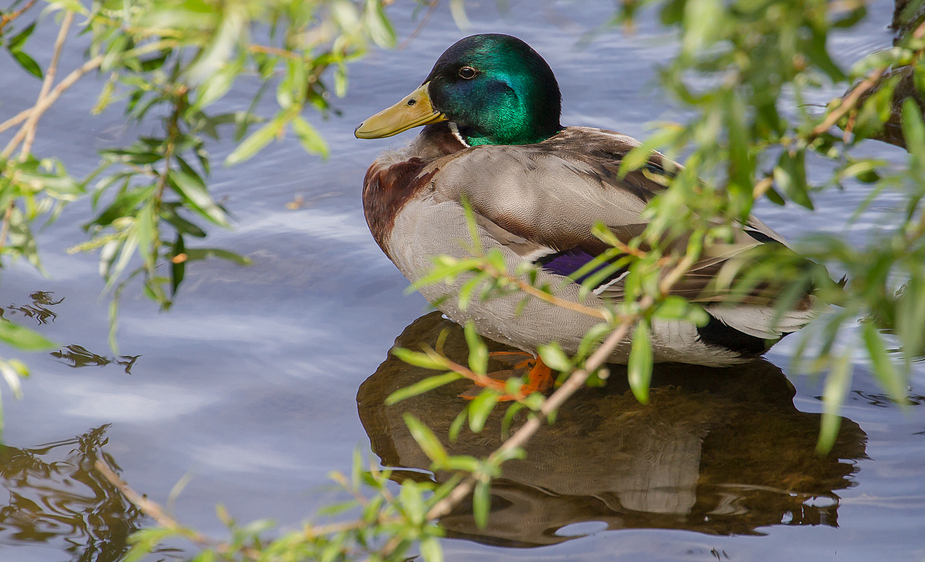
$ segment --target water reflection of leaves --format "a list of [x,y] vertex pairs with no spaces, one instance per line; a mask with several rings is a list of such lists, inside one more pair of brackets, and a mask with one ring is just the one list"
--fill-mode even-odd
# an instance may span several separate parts
[[60,350],[49,353],[54,357],[65,360],[60,362],[73,368],[77,368],[91,366],[105,366],[111,364],[122,365],[126,374],[131,374],[131,370],[137,360],[141,355],[129,356],[131,355],[124,355],[117,357],[109,357],[96,354],[79,345],[74,344],[66,346]]
[[112,466],[116,466],[114,460],[101,449],[107,442],[105,435],[107,424],[77,437],[26,449],[0,446],[0,483],[9,495],[9,504],[0,507],[0,544],[48,544],[71,555],[74,562],[107,562],[120,560],[128,548],[127,537],[139,528],[142,513],[123,497],[120,491],[94,470],[94,462],[101,457]]
[[0,318],[4,318],[4,309],[9,310],[15,313],[35,320],[40,325],[46,324],[55,320],[57,314],[49,309],[48,306],[53,306],[62,303],[64,298],[54,300],[51,292],[37,291],[28,295],[32,300],[32,304],[20,305],[10,305],[4,308],[0,308]]
[[[793,389],[779,368],[763,361],[734,369],[714,369],[681,365],[656,366],[650,406],[638,404],[625,384],[625,369],[616,368],[606,389],[584,389],[562,408],[554,424],[541,430],[528,445],[528,458],[506,464],[503,478],[493,482],[491,515],[487,529],[477,529],[466,503],[440,521],[450,535],[492,544],[530,546],[561,542],[572,538],[556,534],[564,526],[585,521],[602,521],[610,528],[673,528],[716,534],[758,534],[760,527],[770,525],[836,525],[839,499],[835,491],[852,486],[853,460],[864,457],[866,437],[857,424],[845,418],[831,454],[821,458],[814,453],[821,416],[797,411],[792,403]],[[451,422],[465,403],[457,395],[467,389],[465,380],[386,408],[383,401],[391,392],[434,373],[402,363],[391,355],[358,390],[360,418],[383,465],[397,468],[397,478],[446,480],[447,474],[422,474],[431,464],[410,435],[400,415],[408,410],[433,429],[451,454],[484,456],[500,445],[501,411],[491,418],[481,434],[462,433],[455,444],[446,439]],[[444,350],[453,360],[464,361],[467,352],[461,329],[434,312],[415,321],[398,337],[396,345],[412,349],[434,344],[442,329],[450,330]]]
[[[885,408],[894,407],[897,403],[897,401],[885,393],[868,392],[860,390],[853,390],[852,394],[858,397],[854,400],[861,400],[867,405],[875,407]],[[925,404],[925,396],[910,393],[906,398],[906,405],[917,406]],[[822,400],[821,395],[816,398]]]

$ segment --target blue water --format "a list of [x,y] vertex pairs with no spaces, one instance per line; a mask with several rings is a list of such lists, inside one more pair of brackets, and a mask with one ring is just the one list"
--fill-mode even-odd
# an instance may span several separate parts
[[[132,487],[165,504],[178,481],[189,480],[169,506],[178,520],[220,537],[224,529],[215,516],[215,504],[224,504],[239,522],[268,517],[291,529],[337,494],[328,490],[328,471],[349,469],[354,448],[369,451],[370,441],[357,409],[357,389],[383,363],[396,336],[429,309],[419,294],[405,295],[407,282],[375,245],[364,223],[359,194],[365,169],[380,151],[407,143],[413,132],[383,141],[358,141],[352,136],[355,125],[417,87],[439,55],[455,39],[474,32],[502,32],[520,36],[544,56],[555,71],[563,90],[563,124],[604,126],[641,138],[650,122],[682,115],[656,88],[656,67],[676,50],[675,40],[646,15],[631,35],[615,29],[580,47],[583,34],[611,16],[612,2],[511,2],[507,14],[489,0],[466,3],[472,29],[459,31],[442,5],[417,38],[401,51],[375,51],[351,68],[349,94],[333,103],[343,114],[326,120],[308,114],[330,144],[332,157],[326,162],[305,154],[294,138],[283,139],[246,164],[228,170],[217,165],[210,187],[234,216],[234,230],[210,230],[208,245],[232,249],[253,259],[251,268],[211,260],[191,266],[174,309],[164,314],[131,287],[122,299],[118,353],[138,357],[128,373],[108,347],[107,296],[102,296],[95,255],[68,255],[65,250],[84,237],[78,226],[90,217],[86,203],[75,204],[38,238],[48,278],[22,263],[3,271],[0,303],[6,317],[31,325],[63,346],[81,345],[105,365],[73,368],[63,358],[39,353],[23,357],[34,371],[18,401],[3,386],[4,444],[62,471],[18,481],[12,465],[0,466],[0,481],[13,498],[34,500],[38,516],[22,518],[25,503],[0,513],[0,559],[30,562],[72,560],[107,541],[97,527],[63,522],[93,520],[81,510],[97,505],[92,487],[75,478],[82,462],[73,439],[103,425],[103,447]],[[689,508],[675,506],[674,517],[648,518],[638,509],[593,511],[588,500],[557,536],[586,536],[534,548],[489,545],[484,536],[444,540],[448,560],[821,560],[922,559],[925,555],[925,418],[922,405],[903,412],[886,402],[859,362],[851,396],[842,413],[867,436],[861,451],[842,462],[850,469],[834,492],[807,502],[806,512],[837,513],[837,521],[787,525],[799,514],[775,511],[747,533],[719,534],[716,527],[690,525]],[[155,123],[127,126],[116,107],[95,118],[89,114],[101,85],[90,77],[72,90],[43,117],[34,153],[60,156],[76,174],[92,170],[96,150],[155,128]],[[758,216],[793,241],[818,230],[841,232],[858,242],[876,233],[893,198],[881,199],[873,212],[847,232],[843,224],[867,193],[862,185],[822,195],[813,219],[800,210],[761,205]],[[889,43],[890,1],[873,3],[869,19],[853,34],[834,37],[835,50],[846,64]],[[40,85],[0,55],[0,121],[15,114],[33,101]],[[788,371],[786,341],[768,357],[789,375],[804,432],[820,410],[821,381]],[[7,307],[29,305],[36,290],[53,293],[55,318],[42,325]],[[706,414],[704,425],[678,442],[706,444],[724,419]],[[724,467],[718,489],[735,489],[736,473],[720,459],[724,447],[712,443],[710,456]],[[406,5],[390,10],[402,38],[416,28]],[[48,20],[30,41],[42,65],[38,44],[53,41],[55,26]],[[755,429],[746,445],[773,451],[778,441]],[[222,102],[227,108],[239,108],[251,92],[243,85]],[[900,150],[875,144],[870,150],[887,158],[902,159]],[[66,50],[63,68],[79,65],[80,49]],[[233,148],[225,141],[212,147],[216,164]],[[912,394],[922,394],[925,372],[917,368]],[[548,497],[602,498],[561,491]],[[842,92],[832,88],[820,93],[820,103]],[[574,470],[595,466],[595,457],[586,457]],[[124,515],[137,526],[151,525],[150,520]],[[295,211],[285,206],[299,197],[304,204]],[[704,467],[697,490],[707,489]],[[31,524],[45,533],[23,533]]]

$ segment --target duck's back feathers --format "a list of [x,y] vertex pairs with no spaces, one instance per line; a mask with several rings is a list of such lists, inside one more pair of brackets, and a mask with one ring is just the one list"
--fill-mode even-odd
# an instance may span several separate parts
[[[501,248],[512,268],[525,259],[539,266],[550,286],[559,286],[563,297],[578,300],[577,285],[585,279],[572,274],[610,247],[591,234],[596,223],[603,223],[626,244],[647,227],[641,215],[648,202],[664,188],[667,176],[678,166],[654,152],[647,165],[620,178],[619,169],[622,158],[640,143],[629,137],[608,130],[569,126],[541,144],[466,147],[445,123],[427,126],[423,135],[405,150],[380,157],[369,170],[364,187],[364,204],[372,233],[385,252],[412,281],[420,278],[431,265],[429,256],[445,253],[462,257],[471,243],[460,203],[465,199],[471,204],[484,246]],[[712,320],[703,327],[664,324],[656,335],[656,361],[681,361],[708,364],[726,364],[761,354],[772,341],[808,322],[814,314],[806,301],[798,310],[777,319],[771,306],[776,292],[765,285],[757,288],[736,306],[729,306],[730,291],[715,288],[716,275],[731,260],[746,260],[749,250],[766,243],[783,243],[782,237],[754,218],[739,231],[732,243],[710,246],[671,292],[702,304]],[[566,348],[573,347],[593,322],[570,318],[549,311],[527,312],[528,317],[512,322],[518,301],[506,304],[476,304],[465,312],[447,304],[440,307],[456,320],[476,319],[482,334],[524,348],[555,335]],[[601,304],[597,299],[622,300],[624,270],[616,270],[595,286],[589,304]],[[447,289],[428,289],[424,295],[433,302]],[[626,349],[621,349],[612,359],[625,362]],[[682,252],[686,239],[672,242]]]

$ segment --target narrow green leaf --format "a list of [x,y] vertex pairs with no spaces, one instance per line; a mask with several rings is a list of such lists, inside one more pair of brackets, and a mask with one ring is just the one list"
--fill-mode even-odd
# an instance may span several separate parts
[[383,11],[381,2],[367,0],[365,8],[365,15],[366,31],[368,35],[378,46],[386,48],[394,47],[396,43],[396,33],[389,20]]
[[721,32],[722,26],[726,23],[723,4],[720,0],[689,0],[685,3],[684,12],[684,32],[683,40],[684,50],[689,53],[694,53],[706,48],[722,38],[723,34]]
[[483,282],[484,274],[482,275],[475,275],[461,286],[458,293],[458,305],[460,309],[464,311],[467,310],[472,298],[472,294],[477,286]]
[[403,414],[403,418],[410,431],[412,436],[430,460],[439,465],[446,461],[448,457],[446,450],[431,430],[416,417],[412,414],[407,412]]
[[907,395],[906,386],[902,376],[896,369],[889,357],[881,336],[873,322],[864,322],[862,329],[862,334],[872,365],[873,374],[894,400],[902,404],[907,402]]
[[136,562],[142,559],[147,555],[161,542],[169,538],[182,535],[181,529],[156,527],[137,531],[130,536],[128,542],[134,545],[130,551],[122,558],[122,562]]
[[20,51],[29,37],[30,37],[36,27],[36,23],[33,22],[18,33],[7,40],[7,47],[10,52]]
[[306,120],[299,116],[294,119],[292,123],[293,129],[304,149],[311,154],[318,154],[325,158],[329,157],[329,151],[327,145],[322,137],[313,126],[309,124]]
[[346,66],[342,63],[336,65],[334,70],[335,92],[340,99],[346,95],[348,83],[348,78]]
[[396,347],[391,349],[391,353],[406,363],[421,368],[437,370],[445,370],[449,368],[449,364],[447,360],[443,358],[433,356],[426,353],[412,351],[405,348]]
[[53,348],[57,345],[40,334],[28,328],[13,323],[7,320],[0,320],[0,341],[1,341],[12,347],[26,351],[39,351]]
[[49,11],[53,11],[55,9],[61,9],[75,12],[76,14],[87,15],[90,11],[78,0],[49,0]]
[[420,553],[426,562],[443,562],[444,558],[442,548],[437,538],[433,537],[426,537],[420,541]]
[[444,465],[445,470],[462,471],[472,474],[479,470],[481,462],[477,458],[465,455],[450,456]]
[[178,233],[171,253],[173,257],[171,261],[171,295],[175,296],[178,288],[185,276],[185,270],[187,258],[185,254],[185,245],[182,233]]
[[779,156],[778,165],[774,168],[773,176],[776,183],[794,202],[808,209],[813,210],[813,204],[808,193],[808,186],[806,181],[805,160],[805,151],[798,150],[793,152],[785,151]]
[[524,404],[519,403],[515,403],[507,408],[502,423],[502,439],[506,439],[508,438],[511,425],[516,414],[526,407]]
[[28,374],[26,367],[22,362],[15,360],[6,360],[0,357],[0,373],[12,391],[16,398],[21,398],[22,394],[20,378],[25,378]]
[[568,357],[558,344],[554,342],[548,345],[542,345],[538,347],[538,352],[542,360],[548,367],[561,372],[568,372],[572,366]]
[[611,330],[607,323],[601,322],[587,331],[580,344],[575,357],[580,358],[588,357],[595,345],[601,342]]
[[925,324],[925,277],[920,274],[913,276],[908,280],[896,305],[897,315],[896,324],[897,334],[901,340],[904,359],[908,369],[915,357],[922,355],[925,350],[925,334],[922,329]]
[[469,368],[476,373],[484,375],[487,371],[487,366],[489,354],[487,347],[475,330],[475,325],[471,322],[467,322],[463,329],[469,350]]
[[33,58],[24,52],[20,51],[11,51],[11,54],[24,70],[25,70],[37,78],[42,79],[43,75],[41,68]]
[[253,261],[249,258],[230,251],[216,248],[196,248],[192,249],[186,249],[186,253],[188,257],[188,261],[196,261],[211,258],[218,258],[233,262],[239,265],[245,266],[252,265]]
[[405,399],[419,395],[460,379],[462,376],[454,372],[450,372],[442,375],[438,375],[426,378],[410,386],[399,389],[394,392],[387,397],[384,403],[386,406],[390,406]]
[[238,146],[225,160],[225,165],[229,166],[243,162],[249,159],[269,144],[277,135],[279,131],[279,123],[274,121],[264,125],[241,142]]
[[491,503],[490,482],[480,480],[475,486],[473,496],[473,516],[478,528],[485,529],[487,526]]
[[195,177],[179,170],[171,170],[168,175],[170,183],[189,205],[195,211],[208,220],[218,225],[226,227],[229,225],[225,211],[216,203],[208,192],[204,184]]
[[910,153],[918,162],[919,166],[925,167],[925,123],[923,123],[923,118],[918,106],[913,99],[908,98],[903,102],[902,115],[902,129],[907,148]]
[[157,261],[156,248],[160,241],[154,209],[156,200],[152,199],[147,201],[143,207],[138,211],[135,222],[136,226],[135,232],[138,242],[139,252],[150,275],[154,275],[154,269]]
[[176,213],[175,209],[180,208],[186,208],[181,204],[178,203],[172,207],[170,204],[163,204],[161,210],[161,218],[176,229],[178,233],[188,235],[199,238],[203,238],[208,235],[202,228]]
[[649,403],[649,387],[651,379],[653,360],[650,338],[647,325],[641,321],[636,327],[632,338],[631,349],[628,364],[628,379],[632,392],[640,403],[645,404]]
[[142,166],[157,162],[163,159],[163,153],[156,147],[145,147],[143,150],[140,146],[133,149],[108,149],[100,151],[100,155],[110,161],[132,164]]
[[688,314],[688,303],[685,298],[675,295],[668,295],[665,299],[657,308],[653,314],[658,318],[668,320],[673,320],[686,318]]
[[196,109],[202,109],[219,100],[230,90],[235,80],[242,70],[243,66],[239,60],[229,62],[216,72],[208,76],[204,82],[196,89],[197,95],[195,106]]
[[821,455],[827,454],[833,446],[837,437],[841,421],[839,411],[851,384],[853,367],[851,361],[851,352],[849,351],[837,359],[826,377],[823,395],[823,412],[820,431],[816,448],[817,453]]
[[468,407],[469,413],[469,425],[471,430],[475,433],[480,433],[484,427],[486,421],[489,416],[500,399],[500,395],[494,391],[486,389],[470,402]]
[[421,488],[418,483],[411,480],[407,480],[402,483],[399,495],[399,500],[405,514],[412,524],[419,524],[423,523],[425,514],[425,506],[421,492]]
[[138,205],[155,195],[156,189],[154,185],[149,185],[127,191],[120,190],[110,205],[104,210],[92,221],[84,226],[85,229],[92,225],[107,226],[122,217],[133,214]]
[[680,127],[672,126],[664,126],[651,135],[639,146],[634,148],[621,159],[619,173],[621,177],[634,170],[639,169],[646,165],[652,157],[652,151],[656,150],[677,142],[678,137],[682,130]]
[[459,434],[463,427],[468,416],[468,409],[463,409],[454,419],[449,429],[448,435],[451,442],[455,442],[458,438]]

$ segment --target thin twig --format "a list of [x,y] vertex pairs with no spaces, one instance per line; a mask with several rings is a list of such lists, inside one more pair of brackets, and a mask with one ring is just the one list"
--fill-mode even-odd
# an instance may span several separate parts
[[886,70],[886,66],[871,71],[867,78],[852,90],[849,95],[843,98],[841,104],[827,116],[823,122],[812,130],[812,135],[817,136],[823,134],[839,120],[856,106],[861,96],[867,91],[872,88],[878,83],[881,76]]
[[8,234],[13,210],[15,206],[11,203],[6,209],[0,225],[0,251],[4,247]]
[[[54,45],[52,58],[45,75],[36,103],[36,107],[42,104],[49,92],[55,76],[61,51],[70,26],[73,20],[73,12],[68,11],[64,18]],[[2,155],[3,159],[9,158],[21,138],[23,142],[19,160],[23,163],[28,157],[34,140],[38,122],[41,113],[37,111],[32,111],[18,134],[8,144]],[[14,199],[8,205],[4,212],[2,225],[0,225],[0,251],[4,247],[9,230],[13,210],[16,203]],[[15,184],[16,172],[10,181]]]
[[[39,103],[38,103],[29,110],[30,114],[34,113],[43,114],[60,96],[60,95],[70,87],[85,74],[97,68],[102,62],[105,56],[99,55],[85,62],[80,68],[74,70],[66,77]],[[25,126],[14,137],[0,156],[8,158],[17,145],[22,141],[25,134]],[[7,122],[0,126],[0,131],[7,127]],[[17,120],[18,116],[11,119]]]
[[304,54],[297,53],[293,51],[281,48],[262,45],[253,44],[248,46],[248,50],[252,52],[279,56],[292,59],[300,60],[305,58]]
[[155,521],[160,527],[180,532],[186,537],[200,545],[207,546],[215,546],[215,541],[191,529],[184,527],[177,521],[163,510],[160,505],[146,498],[134,490],[124,481],[105,463],[101,460],[96,460],[94,464],[95,469],[123,494],[127,499]]
[[756,200],[760,198],[772,187],[773,183],[773,179],[770,177],[765,177],[756,184],[753,189],[753,199]]
[[[161,527],[170,530],[204,548],[214,548],[219,554],[230,552],[231,547],[183,525],[164,511],[159,504],[146,498],[134,490],[124,481],[104,462],[98,459],[94,464],[95,469],[115,487],[133,504],[154,520]],[[260,553],[249,547],[240,547],[240,552],[251,559],[256,560],[260,558]]]
[[401,44],[396,47],[397,50],[404,50],[417,36],[426,25],[430,19],[439,3],[439,0],[430,0],[427,11],[418,25]]
[[496,269],[492,266],[487,264],[480,264],[478,269],[487,273],[497,279],[502,279],[507,282],[515,284],[521,290],[529,295],[554,305],[583,314],[603,320],[607,320],[610,318],[607,313],[602,310],[586,306],[576,302],[559,298],[552,294],[541,290],[518,278],[509,275]]
[[[22,111],[15,116],[0,124],[0,133],[26,120],[35,111],[43,112],[59,98],[61,94],[70,87],[85,74],[99,67],[104,59],[104,55],[98,55],[83,64],[80,68],[73,71],[58,84],[45,99],[42,103]],[[172,40],[163,40],[141,46],[123,53],[123,56],[140,56],[175,44]],[[25,133],[21,132],[17,134],[18,139],[14,145],[18,145]]]
[[[532,417],[487,458],[489,463],[526,444],[552,412],[558,409],[570,397],[582,387],[591,374],[606,363],[614,349],[626,338],[632,328],[642,317],[641,312],[651,308],[656,302],[656,297],[646,294],[638,303],[639,312],[623,318],[618,326],[588,358],[583,368],[575,371],[568,378],[543,404],[539,410],[539,415]],[[475,475],[470,475],[428,511],[427,518],[433,520],[450,512],[455,505],[467,497],[472,491],[478,479]],[[662,281],[658,288],[662,296],[668,294],[673,285],[677,283],[692,266],[697,259],[692,255],[686,254]]]
[[[583,386],[589,375],[604,364],[612,352],[623,340],[638,318],[625,319],[618,327],[587,360],[584,368],[576,371],[545,401],[539,411],[539,416],[532,417],[487,458],[489,463],[517,448],[523,446],[536,432],[551,412],[557,409],[572,395]],[[427,519],[434,520],[450,512],[455,505],[467,497],[473,489],[477,481],[476,476],[469,476],[430,509],[427,514]],[[643,300],[655,302],[649,296]]]
[[19,17],[26,11],[32,7],[36,2],[38,0],[29,0],[22,8],[10,14],[4,15],[0,19],[0,31],[2,31],[5,26]]
[[[74,12],[68,11],[64,17],[57,37],[53,49],[53,54],[45,75],[36,104],[39,105],[49,93],[56,74],[60,55],[63,45],[66,39],[69,28],[73,20]],[[35,138],[38,123],[41,113],[37,112],[32,112],[29,117],[24,126],[26,133],[24,137],[22,148],[20,152],[20,161],[25,161],[28,157]]]
[[0,124],[0,134],[7,129],[25,121],[31,114],[33,110],[31,107],[22,111],[15,116]]

